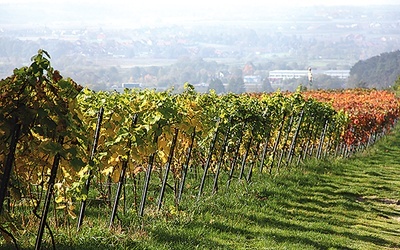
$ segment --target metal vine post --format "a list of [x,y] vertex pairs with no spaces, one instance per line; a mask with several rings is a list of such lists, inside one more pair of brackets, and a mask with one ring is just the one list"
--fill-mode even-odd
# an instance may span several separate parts
[[171,166],[173,158],[174,152],[174,150],[176,146],[177,139],[179,132],[179,131],[176,127],[175,129],[174,136],[172,142],[171,148],[170,149],[168,158],[167,162],[164,176],[161,189],[160,194],[158,201],[158,210],[160,210],[161,209],[162,203],[164,196],[165,190],[167,183],[168,176]]
[[[90,156],[90,161],[93,161],[95,153],[96,153],[98,142],[100,135],[100,130],[104,112],[104,108],[102,106],[99,110],[97,120],[95,131],[92,148]],[[77,230],[79,230],[81,225],[82,225],[86,206],[87,202],[87,199],[84,199],[81,204],[80,211],[78,219]],[[91,179],[93,174],[91,169],[90,169],[88,174],[89,176],[85,183],[85,190],[87,193],[89,192],[90,184]]]
[[191,135],[191,140],[186,157],[186,160],[183,166],[182,167],[182,174],[180,183],[179,188],[177,200],[179,203],[181,199],[184,187],[188,169],[189,167],[190,160],[195,138],[195,133],[196,135],[195,129],[194,129]]
[[[54,186],[59,165],[61,157],[60,153],[57,153],[54,158],[53,163],[51,170],[50,177],[48,183],[48,187],[45,199],[44,207],[42,213],[40,224],[38,231],[37,236],[35,247],[35,250],[40,250],[45,226],[46,224],[47,215],[49,210],[52,194],[53,194]],[[64,139],[61,135],[58,140],[58,144],[62,145]]]
[[4,168],[1,182],[0,195],[0,214],[2,213],[3,209],[3,205],[7,192],[8,183],[11,175],[13,163],[14,161],[16,148],[18,141],[19,136],[21,127],[21,124],[18,123],[18,118],[16,117],[14,122],[14,126],[12,130],[10,143],[9,152],[7,156],[6,161]]
[[[130,157],[131,142],[131,138],[129,138],[127,145],[127,159],[123,159],[122,169],[120,173],[117,189],[111,215],[109,226],[109,228],[111,228],[117,212],[119,202],[122,189],[123,185],[124,186],[126,170],[127,170],[128,164]],[[136,114],[135,114],[132,119],[132,125],[130,126],[134,127],[136,124],[138,119],[138,115]]]
[[218,162],[217,164],[216,171],[214,179],[213,189],[213,193],[216,193],[218,190],[218,181],[220,170],[221,165],[223,160],[223,157],[227,149],[227,145],[230,131],[230,127],[232,120],[232,118],[230,118],[229,121],[229,125],[227,129],[226,130],[224,137],[223,144],[221,147],[221,149]]
[[[154,152],[150,154],[148,164],[146,171],[146,173],[144,185],[142,192],[141,202],[140,204],[139,211],[139,215],[143,217],[145,204],[146,203],[147,193],[151,177],[151,174],[155,157],[156,153],[157,152]],[[154,138],[154,143],[157,144],[158,138],[158,137],[155,133]]]
[[213,152],[215,147],[216,141],[218,136],[219,128],[218,124],[214,133],[214,135],[211,143],[209,152],[208,157],[206,163],[204,167],[204,170],[200,185],[198,195],[197,200],[198,202],[202,194],[205,182],[206,177],[207,175],[208,169],[210,165]]

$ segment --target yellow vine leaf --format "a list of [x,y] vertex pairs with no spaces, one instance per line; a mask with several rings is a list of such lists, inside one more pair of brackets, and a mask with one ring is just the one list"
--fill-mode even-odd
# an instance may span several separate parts
[[61,189],[63,184],[61,183],[55,183],[54,186],[56,189]]
[[64,175],[64,178],[68,179],[72,179],[71,175],[65,167],[62,167],[62,171]]
[[112,155],[108,161],[108,164],[113,164],[117,162],[119,162],[119,156],[117,155],[113,155],[113,157]]
[[78,173],[79,178],[83,178],[85,174],[86,174],[88,170],[88,166],[85,166],[85,167],[81,169]]
[[59,197],[56,197],[55,201],[56,203],[60,203],[64,201],[64,198],[61,196],[57,196]]
[[76,219],[77,217],[75,213],[73,211],[73,207],[71,207],[67,210],[68,212],[68,214],[72,217],[70,218]]
[[101,171],[102,174],[107,175],[111,174],[113,171],[114,167],[112,166],[110,167],[109,167]]
[[166,163],[168,159],[167,153],[166,155],[163,151],[157,151],[157,154],[158,156],[162,162],[162,163]]
[[115,183],[117,183],[119,181],[120,171],[114,171],[111,177],[112,177],[112,181]]

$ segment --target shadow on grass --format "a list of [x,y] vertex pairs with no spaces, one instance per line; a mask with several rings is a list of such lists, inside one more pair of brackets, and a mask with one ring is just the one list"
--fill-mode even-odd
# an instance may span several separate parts
[[325,244],[318,242],[319,241],[309,239],[309,238],[297,236],[287,236],[276,234],[271,234],[273,235],[269,235],[277,242],[282,243],[286,243],[290,242],[296,244],[302,244],[306,246],[311,246],[315,248],[316,249],[335,249],[348,250],[352,250],[355,248],[349,248],[348,246],[336,244]]
[[[180,249],[185,250],[189,248],[210,249],[231,249],[211,239],[208,236],[209,231],[207,232],[201,232],[197,235],[193,235],[193,231],[190,230],[198,231],[203,229],[207,226],[202,223],[193,222],[188,225],[187,228],[191,233],[187,233],[180,228],[179,230],[169,230],[165,228],[156,228],[151,231],[151,237],[158,245],[157,249],[162,249],[162,247],[166,247],[163,249]],[[224,227],[219,224],[215,224],[215,229],[221,230],[221,229],[234,231],[240,234],[244,233],[246,234],[249,232],[239,231],[235,231],[235,228]]]
[[[277,219],[269,217],[255,216],[245,216],[250,220],[257,224],[261,227],[270,227],[276,229],[288,230],[293,232],[293,235],[300,235],[307,232],[314,232],[320,234],[324,234],[328,236],[338,236],[348,238],[353,240],[360,241],[368,243],[372,243],[378,246],[384,247],[385,246],[400,247],[400,245],[394,242],[389,241],[383,238],[371,235],[363,235],[351,232],[348,230],[344,232],[334,231],[336,230],[325,228],[320,227],[304,226],[295,224],[294,220],[300,220],[305,219],[300,217],[295,217],[293,222],[287,219]],[[339,249],[351,249],[344,245],[339,245],[331,243],[326,243],[314,242],[309,239],[305,237],[297,236],[284,236],[277,234],[271,234],[275,240],[280,238],[285,239],[281,242],[286,242],[287,239],[291,239],[291,242],[296,243],[300,243],[312,245],[318,249],[336,248]],[[316,222],[320,222],[324,219],[318,218],[314,218]],[[342,225],[349,229],[351,225]],[[287,220],[286,222],[283,220]]]
[[[363,242],[369,245],[373,245],[378,248],[400,248],[400,244],[395,236],[399,234],[399,230],[384,227],[377,225],[370,225],[364,224],[367,230],[353,230],[353,226],[363,225],[360,216],[371,219],[363,219],[373,223],[376,217],[377,223],[399,225],[399,221],[392,218],[400,218],[399,206],[399,197],[389,198],[396,194],[399,188],[398,174],[399,170],[400,135],[393,139],[398,143],[389,143],[389,146],[377,145],[375,150],[371,154],[365,153],[353,157],[353,159],[340,161],[334,164],[325,163],[326,167],[313,167],[313,171],[300,177],[288,178],[275,181],[286,188],[284,194],[275,194],[270,190],[264,190],[257,194],[255,199],[266,207],[269,203],[279,208],[274,215],[246,214],[239,215],[263,228],[270,228],[293,231],[293,235],[283,235],[266,232],[267,237],[273,237],[275,241],[298,243],[312,246],[318,249],[336,248],[341,249],[351,249],[347,245],[328,242],[322,243],[302,235],[308,232],[312,232],[334,237],[347,239],[358,243]],[[364,197],[372,194],[374,198]],[[313,223],[320,226],[313,227]],[[287,211],[282,211],[282,206]]]
[[[122,249],[120,248],[116,248],[116,246],[104,244],[94,244],[90,242],[85,243],[77,245],[77,244],[73,245],[69,244],[56,244],[55,250],[109,250]],[[135,244],[133,243],[129,245],[124,249],[129,249],[133,250],[138,249],[143,249],[139,244]],[[14,245],[6,245],[4,246],[0,246],[0,250],[12,250],[16,249]],[[48,244],[42,244],[41,249],[42,250],[53,250],[53,246]],[[34,249],[34,245],[33,247],[25,248],[19,247],[20,250],[30,250]]]

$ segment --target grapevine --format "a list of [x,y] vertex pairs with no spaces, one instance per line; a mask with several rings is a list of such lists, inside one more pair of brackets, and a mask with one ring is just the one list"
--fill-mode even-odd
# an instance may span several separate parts
[[[73,215],[72,197],[74,193],[74,182],[78,179],[80,168],[85,165],[83,152],[86,141],[82,124],[75,109],[77,103],[75,99],[82,88],[71,79],[64,79],[59,72],[51,67],[49,59],[50,57],[46,51],[39,50],[38,54],[32,58],[32,65],[15,70],[13,75],[0,82],[0,137],[1,141],[0,148],[0,154],[2,158],[0,162],[3,173],[8,170],[11,175],[3,175],[1,186],[2,194],[6,189],[9,182],[12,191],[12,197],[15,202],[11,205],[22,204],[25,200],[34,207],[33,211],[43,221],[43,227],[46,223],[46,211],[40,217],[37,213],[44,191],[48,190],[50,197],[55,190],[55,201],[58,205],[56,209],[65,209],[69,214]],[[17,142],[12,169],[4,164],[4,155],[10,155],[11,150],[10,141],[14,128],[19,128],[15,139]],[[3,207],[4,196],[2,196],[0,207]],[[57,174],[59,162],[61,171]],[[36,244],[40,246],[40,241]]]

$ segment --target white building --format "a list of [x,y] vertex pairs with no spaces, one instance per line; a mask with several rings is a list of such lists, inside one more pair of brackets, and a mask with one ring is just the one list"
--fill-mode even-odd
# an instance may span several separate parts
[[278,80],[280,81],[288,79],[296,79],[304,77],[308,75],[308,71],[306,70],[274,70],[269,72],[269,78],[270,82],[274,82]]
[[328,75],[333,77],[337,77],[341,79],[347,79],[350,75],[350,70],[326,70],[328,71],[324,71],[323,74]]
[[[269,79],[271,83],[288,79],[297,79],[308,76],[308,70],[275,70],[269,72]],[[333,77],[337,77],[341,79],[346,79],[348,78],[350,74],[350,70],[329,70],[325,71],[314,71],[313,74],[315,75],[319,74],[323,74],[328,75]]]
[[128,88],[141,88],[142,84],[140,83],[122,83],[122,87],[123,89]]

